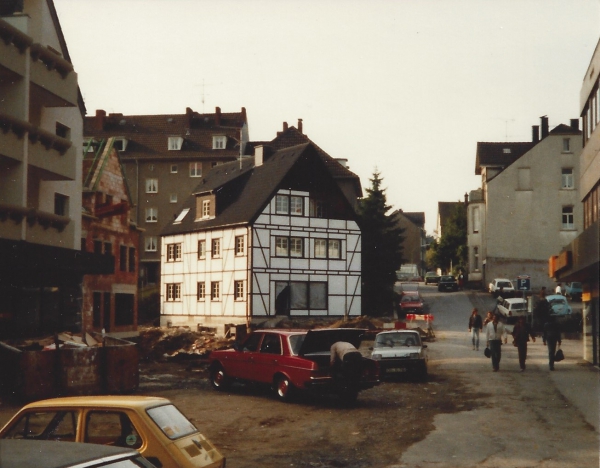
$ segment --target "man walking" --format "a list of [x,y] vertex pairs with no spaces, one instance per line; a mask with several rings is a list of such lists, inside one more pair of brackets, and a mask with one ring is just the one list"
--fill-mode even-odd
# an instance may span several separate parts
[[543,333],[543,341],[544,345],[547,345],[548,351],[549,363],[549,367],[550,371],[554,371],[554,366],[557,344],[560,348],[561,342],[561,335],[560,328],[554,316],[549,316],[546,323],[544,324]]
[[483,326],[482,321],[482,317],[478,313],[478,309],[474,308],[471,315],[469,319],[469,324],[468,326],[470,334],[471,332],[473,350],[479,350],[479,344],[480,338],[479,336]]
[[488,323],[486,327],[486,333],[487,343],[490,350],[493,369],[494,372],[499,371],[499,366],[501,358],[501,351],[502,339],[506,344],[507,340],[507,332],[503,323],[499,322],[498,315],[494,315],[492,322]]
[[512,334],[513,339],[518,351],[519,363],[521,372],[525,371],[526,366],[525,363],[527,355],[527,344],[530,337],[534,343],[535,341],[535,336],[530,326],[527,322],[525,316],[519,316],[518,320],[513,329]]

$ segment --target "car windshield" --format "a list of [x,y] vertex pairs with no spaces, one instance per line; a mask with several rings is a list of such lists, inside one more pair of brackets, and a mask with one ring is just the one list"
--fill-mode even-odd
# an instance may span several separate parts
[[298,355],[299,351],[300,350],[306,336],[306,334],[294,334],[296,335],[291,335],[289,338],[289,342],[291,351],[293,355]]
[[505,281],[499,281],[497,287],[500,288],[511,288],[512,286],[513,285],[509,282]]
[[576,289],[581,289],[582,287],[581,283],[577,282],[573,282],[571,285],[571,288]]
[[175,440],[194,433],[198,432],[194,425],[173,405],[164,405],[148,409],[147,412],[150,417],[154,422],[169,439]]
[[406,302],[417,302],[420,300],[419,296],[409,295],[405,295],[404,297],[403,295],[401,302],[405,303]]
[[420,346],[420,336],[416,333],[385,333],[377,336],[374,346],[376,348],[392,347],[407,346]]
[[552,305],[561,305],[565,303],[566,302],[564,298],[558,297],[557,298],[553,298],[549,300],[549,303]]
[[441,281],[447,282],[448,281],[453,281],[454,279],[454,277],[450,276],[442,276],[441,279]]

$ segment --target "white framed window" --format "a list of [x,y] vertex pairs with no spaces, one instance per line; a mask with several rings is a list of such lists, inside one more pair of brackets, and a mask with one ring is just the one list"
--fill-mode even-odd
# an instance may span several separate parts
[[189,163],[189,173],[190,177],[201,177],[202,175],[202,163],[200,162],[191,162],[193,163]]
[[158,212],[157,208],[153,207],[151,207],[145,209],[145,219],[147,223],[156,223],[158,220],[157,215],[158,217]]
[[277,195],[276,198],[276,213],[279,214],[289,214],[289,197],[285,195]]
[[303,197],[297,196],[291,196],[290,199],[290,214],[295,215],[301,216],[304,212],[303,201],[304,201]]
[[226,147],[226,136],[219,135],[221,136],[213,136],[213,149],[225,149]]
[[573,206],[563,206],[562,209],[562,229],[574,229],[574,221]]
[[168,150],[174,150],[176,151],[181,150],[183,141],[183,137],[171,136],[173,137],[168,137]]
[[309,216],[319,218],[326,218],[325,214],[326,212],[325,208],[325,204],[322,200],[314,199],[310,199],[309,206]]
[[158,191],[158,179],[152,178],[148,179],[146,179],[146,193],[157,193]]
[[567,153],[571,151],[570,146],[570,138],[563,138],[563,145],[562,152],[563,152]]
[[157,250],[157,244],[158,240],[156,236],[148,236],[146,237],[145,238],[145,251],[148,252],[156,252]]
[[244,235],[241,236],[236,236],[235,239],[235,253],[237,256],[244,255],[245,249]]
[[178,173],[178,165],[176,164],[172,164],[170,167],[170,173]]
[[337,239],[330,239],[328,242],[328,254],[329,258],[333,258],[338,259],[341,257],[341,240]]
[[290,310],[322,310],[327,309],[328,297],[327,282],[275,282],[276,297],[276,302],[279,308],[276,313],[284,313]]
[[116,150],[120,152],[124,152],[126,149],[128,141],[126,138],[122,137],[118,138],[117,137],[114,141],[113,146]]
[[206,286],[204,282],[198,282],[197,285],[197,300],[200,301],[205,299],[206,297]]
[[235,299],[238,300],[242,300],[245,298],[244,293],[244,281],[242,280],[236,280],[234,283],[235,295]]
[[175,193],[173,193],[169,195],[169,203],[177,203],[177,194]]
[[210,200],[203,200],[202,203],[202,218],[206,218],[210,217]]
[[472,212],[473,218],[473,223],[472,230],[473,228],[473,233],[478,233],[480,230],[480,223],[481,225],[480,218],[480,214],[479,207],[477,206],[475,207],[474,207]]
[[174,244],[168,244],[167,247],[167,262],[171,262],[180,261],[182,260],[182,247],[181,243],[176,243]]
[[299,258],[304,256],[303,242],[303,238],[297,237],[291,237],[275,236],[275,256],[282,257],[294,257]]
[[169,283],[167,284],[166,285],[166,301],[170,302],[179,301],[181,300],[181,283]]
[[206,241],[204,240],[199,240],[198,243],[198,259],[205,259],[206,257]]
[[303,239],[301,238],[296,238],[292,237],[291,239],[290,237],[290,256],[298,258],[303,257]]
[[211,282],[211,299],[212,301],[216,301],[220,300],[220,282]]
[[220,257],[221,253],[221,239],[219,238],[215,238],[217,239],[212,239],[211,246],[211,254],[212,258],[216,258]]
[[289,245],[288,238],[286,237],[276,237],[275,242],[275,256],[287,257],[289,254]]
[[561,188],[566,189],[573,189],[574,187],[574,180],[573,169],[571,168],[564,168],[560,171],[562,172],[561,177],[562,182],[561,183]]
[[327,258],[327,240],[325,239],[315,239],[314,244],[314,252],[315,258]]

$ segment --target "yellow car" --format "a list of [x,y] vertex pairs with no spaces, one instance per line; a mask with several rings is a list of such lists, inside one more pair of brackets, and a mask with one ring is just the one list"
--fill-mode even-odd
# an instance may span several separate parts
[[81,442],[127,447],[135,449],[159,468],[225,467],[225,458],[168,399],[156,397],[130,396],[88,396],[47,399],[26,405],[0,430],[0,439],[30,439]]

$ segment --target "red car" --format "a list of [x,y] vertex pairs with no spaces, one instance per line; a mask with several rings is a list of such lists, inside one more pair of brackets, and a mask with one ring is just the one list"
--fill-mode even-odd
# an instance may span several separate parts
[[400,314],[405,315],[408,313],[416,313],[418,314],[423,313],[424,307],[424,303],[419,293],[417,292],[410,292],[401,296],[400,303]]
[[209,360],[210,382],[215,389],[220,390],[227,388],[234,380],[255,382],[271,385],[280,401],[288,401],[296,391],[312,391],[318,394],[336,394],[346,401],[354,401],[360,390],[367,389],[379,384],[379,367],[376,361],[365,357],[357,363],[357,369],[351,376],[343,375],[330,367],[330,349],[333,343],[340,341],[351,342],[358,350],[362,336],[366,330],[359,329],[280,330],[276,329],[267,329],[254,331],[242,342],[235,345],[233,349],[217,350],[210,353]]

